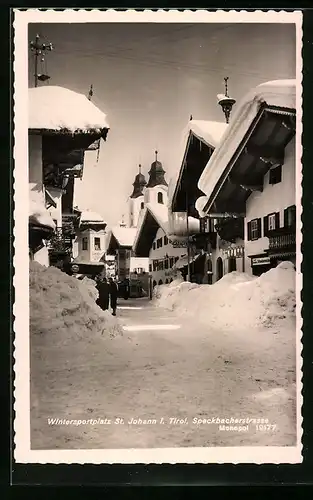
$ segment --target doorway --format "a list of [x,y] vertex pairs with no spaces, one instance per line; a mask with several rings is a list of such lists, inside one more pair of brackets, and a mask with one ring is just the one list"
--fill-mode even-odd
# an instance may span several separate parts
[[220,256],[217,260],[216,265],[216,273],[217,277],[216,281],[220,280],[223,276],[223,262]]
[[230,257],[228,260],[228,271],[229,273],[237,270],[236,267],[236,258],[234,257]]

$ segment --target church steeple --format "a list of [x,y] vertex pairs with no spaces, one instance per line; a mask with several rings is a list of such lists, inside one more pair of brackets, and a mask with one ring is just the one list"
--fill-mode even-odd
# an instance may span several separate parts
[[139,173],[136,175],[135,180],[133,184],[133,191],[130,197],[131,198],[138,198],[138,197],[143,195],[143,190],[147,183],[144,176],[141,172],[141,164],[139,164]]
[[162,164],[158,159],[158,151],[155,151],[155,161],[151,164],[151,168],[149,172],[149,179],[148,183],[146,187],[149,188],[156,187],[154,186],[161,185],[168,186],[168,185],[164,177],[165,172],[163,168]]

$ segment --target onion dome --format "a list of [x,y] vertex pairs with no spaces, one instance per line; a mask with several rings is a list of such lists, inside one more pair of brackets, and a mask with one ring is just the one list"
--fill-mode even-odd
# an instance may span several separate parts
[[133,184],[133,188],[134,188],[130,198],[136,198],[143,195],[143,190],[147,183],[145,179],[145,177],[141,172],[141,165],[139,165],[139,173],[136,175],[135,180]]
[[159,152],[155,151],[156,158],[155,161],[151,164],[151,168],[149,172],[149,180],[147,186],[147,188],[151,188],[160,185],[168,186],[164,176],[165,175],[165,171],[163,168],[162,164],[157,158],[158,153]]

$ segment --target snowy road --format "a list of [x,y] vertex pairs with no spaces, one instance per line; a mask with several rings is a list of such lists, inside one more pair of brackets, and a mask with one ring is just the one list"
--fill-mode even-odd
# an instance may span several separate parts
[[[121,301],[118,315],[125,327],[124,336],[113,339],[97,339],[65,346],[37,344],[32,350],[32,386],[31,435],[33,449],[110,448],[264,445],[294,445],[296,435],[294,346],[285,337],[280,359],[271,355],[273,342],[282,342],[281,335],[274,335],[266,331],[259,333],[260,342],[251,332],[238,336],[212,330],[189,319],[177,317],[171,312],[154,308],[147,299]],[[225,420],[226,428],[221,428],[218,419],[267,419],[268,423],[250,423],[246,425]],[[73,423],[50,423],[47,419],[67,419]],[[247,427],[243,430],[226,430],[228,425]],[[78,420],[89,422],[78,426],[72,422]],[[151,420],[150,424],[138,420]]]

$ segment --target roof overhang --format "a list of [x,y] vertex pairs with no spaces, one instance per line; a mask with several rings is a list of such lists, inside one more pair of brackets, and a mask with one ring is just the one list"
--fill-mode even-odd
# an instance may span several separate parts
[[[297,103],[296,80],[279,80],[267,82],[258,86],[248,93],[237,108],[226,131],[211,157],[198,182],[199,189],[206,195],[208,202],[200,206],[206,213],[217,211],[222,213],[244,209],[246,200],[253,190],[260,189],[258,182],[272,163],[273,156],[280,155],[295,133],[295,119]],[[232,197],[236,198],[234,205],[230,202]],[[274,160],[282,161],[282,157]],[[225,207],[225,199],[229,200]]]
[[198,181],[209,159],[213,152],[214,148],[203,139],[197,135],[194,131],[190,130],[188,137],[183,159],[178,178],[174,190],[171,202],[171,208],[172,212],[181,212],[186,211],[188,205],[190,214],[197,216],[196,210],[194,208],[196,199],[204,193],[198,188]]
[[133,247],[134,252],[137,257],[148,257],[152,246],[153,240],[155,239],[158,229],[161,227],[166,234],[167,230],[166,226],[160,224],[160,223],[149,208],[145,208],[145,212],[140,224],[138,228]]
[[296,110],[269,106],[264,103],[259,109],[252,123],[248,129],[235,152],[220,174],[211,185],[210,192],[207,192],[207,202],[203,209],[204,213],[226,213],[244,215],[245,211],[246,201],[253,191],[262,191],[264,176],[272,166],[284,163],[284,152],[287,145],[295,135],[295,122]]

